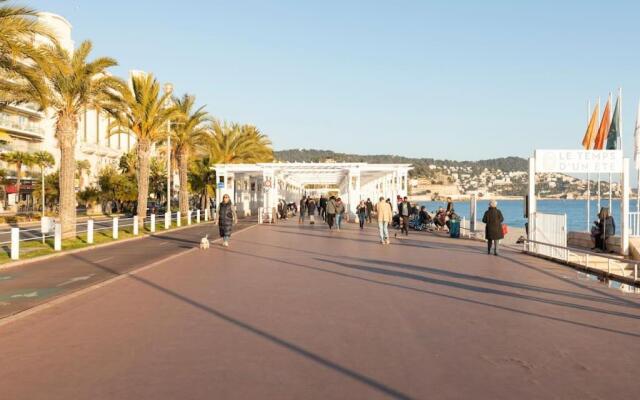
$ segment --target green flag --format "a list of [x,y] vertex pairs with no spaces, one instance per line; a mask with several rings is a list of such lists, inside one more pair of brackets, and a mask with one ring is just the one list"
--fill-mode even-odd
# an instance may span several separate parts
[[619,99],[618,97],[615,107],[612,119],[607,138],[606,149],[609,150],[618,150],[618,145],[620,134],[620,129],[619,122],[620,124],[619,105]]

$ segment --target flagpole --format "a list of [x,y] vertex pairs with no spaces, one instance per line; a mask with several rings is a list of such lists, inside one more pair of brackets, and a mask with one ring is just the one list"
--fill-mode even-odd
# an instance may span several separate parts
[[[597,213],[600,213],[601,205],[601,187],[600,176],[600,172],[598,172],[597,175],[597,209]],[[600,96],[598,99],[598,109],[600,109],[601,101]]]
[[[587,232],[589,232],[591,223],[590,218],[590,174],[591,173],[587,172],[587,224]],[[591,109],[591,103],[589,99],[588,104],[587,122],[589,125],[590,121],[590,116],[591,112],[590,107]],[[587,150],[589,150],[590,145],[588,142],[587,146]]]
[[[609,176],[609,212],[612,213],[612,187],[611,189],[612,181],[612,174],[610,171]],[[610,106],[609,111],[609,119],[611,125],[612,115],[612,106]],[[612,104],[612,96],[610,91],[609,96],[609,104],[613,105]],[[610,130],[610,125],[609,128]]]

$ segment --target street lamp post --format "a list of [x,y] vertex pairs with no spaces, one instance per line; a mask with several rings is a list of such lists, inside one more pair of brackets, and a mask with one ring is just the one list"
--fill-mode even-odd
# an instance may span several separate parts
[[[169,119],[167,122],[167,180],[167,208],[166,212],[171,214],[171,122]],[[166,83],[164,86],[165,95],[166,93],[168,95],[166,107],[171,107],[171,95],[173,91],[173,85],[170,83]]]

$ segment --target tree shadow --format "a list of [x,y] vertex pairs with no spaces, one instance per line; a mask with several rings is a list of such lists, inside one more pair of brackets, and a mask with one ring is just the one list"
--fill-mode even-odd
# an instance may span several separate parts
[[419,288],[367,278],[336,271],[328,270],[324,268],[287,261],[280,259],[266,256],[262,256],[251,253],[247,253],[235,250],[227,249],[225,252],[251,257],[273,262],[275,264],[282,264],[329,274],[383,286],[396,288],[430,295],[482,306],[507,311],[514,313],[577,326],[628,336],[640,338],[640,334],[632,332],[628,332],[567,319],[553,316],[546,314],[542,314],[476,300]]
[[[297,354],[319,365],[330,369],[395,399],[406,400],[411,400],[410,396],[396,389],[382,383],[374,379],[349,368],[325,358],[292,342],[286,340],[246,322],[231,316],[200,302],[134,274],[128,273],[128,278],[160,292],[230,324],[244,330],[281,347],[287,350]],[[79,255],[75,256],[98,268],[113,274],[120,275],[120,273],[104,265],[86,259]]]

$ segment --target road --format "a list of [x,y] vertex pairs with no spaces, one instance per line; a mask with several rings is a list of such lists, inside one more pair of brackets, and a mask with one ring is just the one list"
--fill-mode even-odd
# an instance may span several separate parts
[[[287,224],[255,227],[234,235],[230,249],[214,246],[209,250],[187,249],[140,272],[0,327],[0,386],[6,399],[501,399],[574,399],[635,398],[640,390],[638,371],[640,348],[640,296],[624,294],[593,282],[579,280],[575,270],[508,250],[499,257],[486,255],[484,244],[420,233],[382,247],[371,227],[362,232],[351,225],[341,232],[328,232],[324,226]],[[90,259],[101,270],[113,262]],[[176,240],[186,247],[194,247],[193,241]]]

